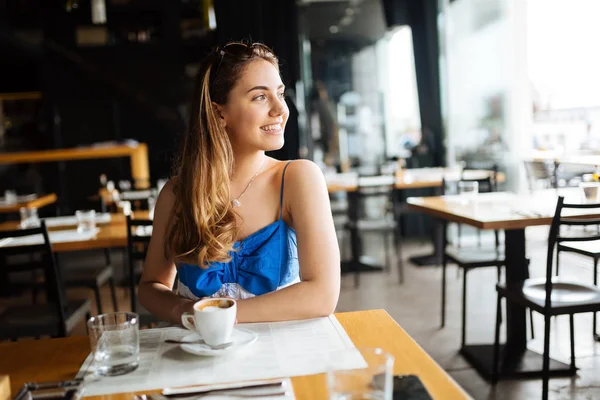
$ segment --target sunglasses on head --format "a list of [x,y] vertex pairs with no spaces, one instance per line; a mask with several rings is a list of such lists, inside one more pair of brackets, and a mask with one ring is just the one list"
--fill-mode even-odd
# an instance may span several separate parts
[[251,58],[255,56],[254,49],[261,49],[272,54],[272,50],[267,46],[261,43],[257,43],[247,44],[240,42],[233,42],[217,48],[215,51],[217,54],[218,62],[217,67],[214,71],[214,74],[212,80],[214,82],[218,75],[223,59],[227,55],[232,56],[238,58]]

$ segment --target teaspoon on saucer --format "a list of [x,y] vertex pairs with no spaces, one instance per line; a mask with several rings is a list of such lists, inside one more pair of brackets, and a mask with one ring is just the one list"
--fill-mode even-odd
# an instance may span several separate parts
[[203,340],[202,339],[194,341],[184,341],[171,339],[167,339],[164,343],[177,344],[203,344],[211,348],[211,349],[218,350],[227,348],[234,344],[232,343],[234,342],[229,342],[213,346],[208,344]]

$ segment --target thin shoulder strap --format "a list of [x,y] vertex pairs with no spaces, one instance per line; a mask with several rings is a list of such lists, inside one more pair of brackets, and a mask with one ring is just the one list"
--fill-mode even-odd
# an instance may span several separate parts
[[284,184],[284,179],[286,170],[291,163],[293,161],[288,161],[283,170],[281,182],[280,197],[280,212],[279,219],[282,219],[283,208],[283,204]]

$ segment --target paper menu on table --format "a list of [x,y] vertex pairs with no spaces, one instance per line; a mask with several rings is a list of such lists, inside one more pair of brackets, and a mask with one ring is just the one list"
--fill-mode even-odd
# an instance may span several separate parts
[[[258,334],[258,340],[245,348],[217,357],[206,357],[191,355],[180,349],[178,344],[166,344],[165,339],[180,339],[190,332],[176,327],[140,331],[140,365],[136,371],[125,375],[114,377],[102,377],[97,380],[90,379],[86,384],[85,396],[147,390],[180,386],[265,379],[324,373],[327,367],[328,352],[354,346],[347,334],[334,316],[315,319],[272,323],[243,324],[239,326],[254,331]],[[91,357],[87,358],[77,376],[82,377],[92,370]]]
[[[64,243],[78,241],[90,240],[96,236],[99,232],[98,228],[87,232],[79,232],[75,229],[68,230],[52,231],[48,232],[50,243]],[[27,246],[40,245],[44,243],[44,239],[42,234],[34,234],[36,235],[31,235],[19,237],[11,237],[0,240],[0,247],[8,247]]]

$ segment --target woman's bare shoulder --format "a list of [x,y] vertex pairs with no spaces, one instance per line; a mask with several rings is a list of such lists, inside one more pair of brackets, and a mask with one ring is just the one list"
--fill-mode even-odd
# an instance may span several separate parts
[[298,185],[313,184],[318,184],[324,180],[323,174],[320,168],[313,161],[305,159],[300,159],[296,160],[288,161],[283,162],[284,166],[289,163],[289,167],[287,168],[285,177],[286,183],[290,180],[290,184],[294,186]]

